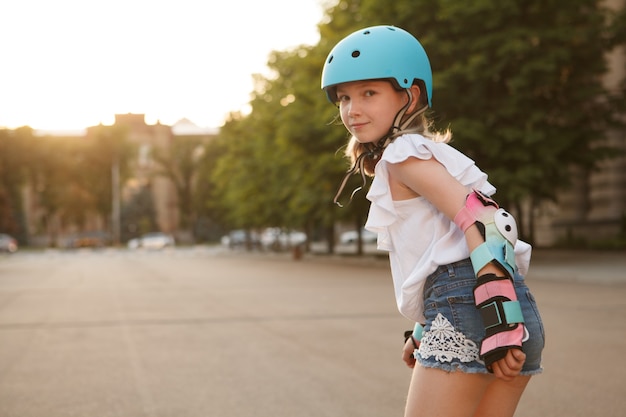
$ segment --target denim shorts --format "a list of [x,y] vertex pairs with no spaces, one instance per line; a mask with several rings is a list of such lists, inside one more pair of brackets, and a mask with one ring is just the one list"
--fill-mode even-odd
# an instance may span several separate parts
[[[482,318],[474,303],[473,290],[476,280],[471,261],[467,259],[452,264],[441,266],[426,279],[424,291],[424,301],[426,321],[420,347],[415,353],[416,358],[422,366],[441,369],[448,372],[457,371],[468,373],[488,373],[484,363],[479,358],[480,343],[485,334]],[[528,335],[527,340],[523,342],[522,348],[527,357],[521,372],[522,375],[532,375],[542,372],[541,356],[545,341],[544,327],[534,298],[520,274],[514,276],[514,285],[517,297],[520,303]]]

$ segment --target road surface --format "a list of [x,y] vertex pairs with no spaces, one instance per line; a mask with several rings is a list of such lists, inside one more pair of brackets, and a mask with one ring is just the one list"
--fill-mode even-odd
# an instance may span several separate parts
[[[379,259],[305,255],[299,262],[286,255],[233,253],[218,248],[198,247],[151,252],[121,249],[29,252],[0,257],[0,417],[321,417],[401,417],[411,371],[400,360],[403,331],[412,325],[397,313],[387,263]],[[518,409],[517,417],[621,417],[626,415],[626,320],[626,260],[624,254],[550,253],[537,253],[527,280],[539,303],[547,333],[543,374],[532,379]]]

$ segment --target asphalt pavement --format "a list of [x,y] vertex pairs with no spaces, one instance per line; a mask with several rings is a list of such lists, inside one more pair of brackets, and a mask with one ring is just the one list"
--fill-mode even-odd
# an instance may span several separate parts
[[[0,417],[200,417],[289,417],[328,416],[338,417],[401,416],[411,372],[400,360],[403,331],[411,325],[397,313],[387,263],[382,257],[307,255],[296,261],[288,254],[252,254],[207,247],[150,251],[131,251],[124,249],[26,252],[0,257]],[[621,417],[626,415],[626,358],[626,253],[535,251],[527,281],[539,304],[547,336],[543,374],[533,378],[519,406],[516,417]]]

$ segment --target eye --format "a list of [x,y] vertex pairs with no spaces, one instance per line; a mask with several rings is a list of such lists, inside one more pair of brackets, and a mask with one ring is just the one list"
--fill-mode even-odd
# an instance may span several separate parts
[[350,99],[351,98],[347,95],[338,95],[337,98],[337,100],[339,103],[344,102],[348,102]]
[[373,90],[367,90],[364,92],[364,96],[369,97],[371,97],[375,95],[377,93]]

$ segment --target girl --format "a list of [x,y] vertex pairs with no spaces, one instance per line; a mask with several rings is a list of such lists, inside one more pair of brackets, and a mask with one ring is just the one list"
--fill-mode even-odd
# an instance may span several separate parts
[[518,240],[514,218],[489,197],[496,190],[471,160],[447,144],[451,132],[431,133],[425,114],[432,102],[432,76],[429,60],[421,44],[408,32],[393,26],[376,26],[357,31],[340,41],[329,54],[322,73],[322,86],[330,101],[338,105],[341,119],[351,136],[346,152],[352,163],[336,197],[337,201],[349,175],[359,172],[365,181],[365,175],[374,176],[367,198],[372,202],[365,228],[378,234],[378,248],[388,251],[398,308],[402,314],[416,323],[415,330],[407,335],[402,358],[413,371],[404,416],[512,416],[531,375],[541,372],[541,354],[544,343],[544,330],[534,299],[523,280],[530,258],[530,245]]

